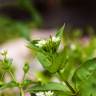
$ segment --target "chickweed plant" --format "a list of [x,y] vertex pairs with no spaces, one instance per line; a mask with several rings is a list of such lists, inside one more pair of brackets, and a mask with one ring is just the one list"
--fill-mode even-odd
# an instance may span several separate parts
[[[33,52],[34,50],[35,55],[38,60],[42,65],[45,71],[47,71],[50,76],[51,76],[50,78],[55,76],[58,80],[58,82],[54,81],[56,80],[50,80],[46,82],[43,82],[43,80],[29,80],[25,78],[30,68],[28,63],[25,63],[23,68],[24,74],[22,82],[18,82],[14,76],[14,75],[11,68],[12,68],[12,60],[9,59],[7,55],[7,52],[5,51],[2,53],[0,54],[4,57],[3,58],[0,62],[2,63],[2,69],[4,69],[6,73],[9,73],[11,77],[11,80],[8,82],[7,83],[3,81],[0,82],[0,91],[1,91],[7,88],[12,88],[17,87],[20,91],[17,96],[27,96],[26,93],[29,93],[30,96],[71,96],[96,96],[96,58],[88,55],[89,56],[85,56],[86,54],[80,49],[83,49],[81,45],[80,47],[78,43],[77,45],[66,43],[62,44],[63,47],[61,49],[61,41],[63,40],[64,32],[64,26],[59,30],[57,31],[55,36],[51,36],[47,39],[41,40],[30,40],[28,44],[28,46]],[[47,78],[47,74],[45,74],[46,79]]]

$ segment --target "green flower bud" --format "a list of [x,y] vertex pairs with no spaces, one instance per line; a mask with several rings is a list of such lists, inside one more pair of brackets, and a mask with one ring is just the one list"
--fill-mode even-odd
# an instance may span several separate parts
[[23,68],[24,73],[27,73],[29,70],[29,64],[27,63],[26,62]]

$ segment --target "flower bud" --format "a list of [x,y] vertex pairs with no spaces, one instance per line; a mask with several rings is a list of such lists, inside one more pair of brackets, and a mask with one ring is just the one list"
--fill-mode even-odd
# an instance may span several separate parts
[[24,73],[27,73],[29,70],[29,64],[27,63],[26,62],[23,68]]

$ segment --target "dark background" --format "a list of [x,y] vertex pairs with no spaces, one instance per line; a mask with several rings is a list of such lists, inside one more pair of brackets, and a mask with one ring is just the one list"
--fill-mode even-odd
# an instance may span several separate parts
[[[60,26],[65,23],[69,26],[82,28],[88,26],[92,26],[95,30],[96,24],[96,1],[94,0],[32,0],[32,2],[31,2],[40,14],[42,16],[43,20],[42,28],[55,28],[59,26]],[[25,8],[20,7],[20,5],[18,8],[18,4],[17,0],[0,0],[0,12],[1,16],[2,14],[9,17],[13,19],[25,21],[27,21],[31,19],[33,18],[30,15],[30,11]]]

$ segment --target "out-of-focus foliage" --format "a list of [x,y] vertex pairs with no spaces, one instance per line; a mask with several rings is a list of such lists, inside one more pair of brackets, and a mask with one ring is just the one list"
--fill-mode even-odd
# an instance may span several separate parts
[[[38,12],[37,12],[32,4],[32,1],[30,0],[18,0],[17,9],[19,7],[23,9],[26,9],[30,14],[30,20],[26,21],[21,20],[17,19],[16,20],[13,18],[10,17],[12,16],[1,15],[0,18],[0,43],[4,43],[2,42],[9,40],[11,38],[13,38],[20,37],[22,33],[25,34],[25,33],[28,34],[26,33],[30,34],[27,32],[30,32],[30,29],[34,28],[32,27],[37,27],[41,25],[41,20],[42,22],[41,17]],[[7,4],[5,7],[7,8]],[[15,6],[17,5],[12,5]]]
[[[8,40],[12,38],[20,37],[20,34],[25,31],[27,32],[28,32],[28,30],[27,26],[21,23],[21,24],[18,22],[16,22],[6,18],[0,18],[0,23],[1,21],[0,26],[0,43],[4,43],[3,42]],[[27,31],[26,30],[27,28]]]

